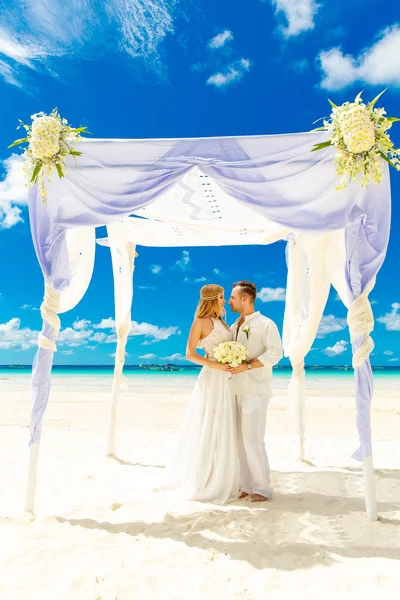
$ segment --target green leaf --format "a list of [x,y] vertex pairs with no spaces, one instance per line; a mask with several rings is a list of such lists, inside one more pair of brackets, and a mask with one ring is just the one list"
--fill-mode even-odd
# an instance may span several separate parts
[[57,171],[60,179],[64,177],[64,173],[62,167],[63,166],[59,163],[57,163],[56,166]]
[[75,150],[70,150],[69,153],[70,155],[77,156],[81,156],[82,154],[82,152],[74,151]]
[[310,131],[314,132],[319,131],[324,131],[326,130],[325,126],[320,127],[316,128],[315,128]]
[[310,151],[312,152],[325,148],[332,145],[331,141],[326,141],[328,142],[318,143],[320,144],[315,144],[313,149]]
[[19,145],[23,143],[27,143],[28,142],[28,138],[22,138],[15,141],[7,147],[10,148],[11,148],[15,146]]
[[88,127],[82,127],[78,128],[71,128],[71,132],[72,131],[77,133],[86,132],[87,128]]
[[328,102],[329,102],[332,108],[336,108],[338,106],[335,104],[328,98]]
[[356,103],[358,99],[361,99],[361,96],[364,91],[363,89],[362,91],[360,91],[357,95],[355,99],[355,101]]
[[327,119],[330,117],[322,117],[313,122],[313,124],[314,124],[321,120]]
[[378,151],[378,153],[388,164],[394,168],[396,168],[396,166],[388,158],[382,151]]
[[31,184],[32,183],[36,182],[41,169],[41,165],[37,164],[34,169],[31,180]]
[[395,122],[400,121],[400,118],[392,117],[382,117],[385,119],[390,122]]
[[368,105],[368,107],[369,109],[373,108],[376,103],[381,96],[386,92],[388,88],[387,88],[384,90],[373,99]]

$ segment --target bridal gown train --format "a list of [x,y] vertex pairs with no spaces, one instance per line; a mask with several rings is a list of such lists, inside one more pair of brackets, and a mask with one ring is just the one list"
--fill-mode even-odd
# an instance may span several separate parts
[[[198,377],[187,408],[174,453],[166,468],[160,489],[167,490],[175,497],[219,504],[224,504],[238,498],[239,474],[236,423],[236,401],[231,380],[226,372],[203,367]],[[211,358],[215,347],[220,343],[232,340],[232,335],[219,320],[214,319],[212,332],[201,341],[201,346]]]

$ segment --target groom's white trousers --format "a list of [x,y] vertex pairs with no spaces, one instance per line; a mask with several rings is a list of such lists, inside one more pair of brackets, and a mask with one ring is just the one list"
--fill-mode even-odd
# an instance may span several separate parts
[[237,395],[237,426],[238,448],[240,468],[240,489],[249,494],[259,494],[269,498],[273,494],[270,485],[270,469],[264,440],[265,434],[267,409],[269,402],[270,394],[251,393]]

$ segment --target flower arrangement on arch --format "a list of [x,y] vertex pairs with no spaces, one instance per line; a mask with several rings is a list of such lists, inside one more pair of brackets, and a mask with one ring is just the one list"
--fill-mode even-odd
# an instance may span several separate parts
[[332,108],[331,116],[327,118],[323,117],[323,126],[317,128],[312,131],[329,131],[333,134],[329,141],[315,144],[311,151],[317,151],[330,146],[336,146],[335,162],[337,175],[341,178],[335,190],[343,190],[353,180],[361,178],[361,186],[366,186],[371,183],[378,184],[384,177],[381,158],[395,169],[400,170],[400,149],[396,149],[388,133],[393,123],[400,120],[396,117],[387,117],[384,108],[375,108],[375,104],[386,90],[384,90],[369,103],[365,104],[361,97],[362,91],[358,94],[353,102],[346,102],[338,107],[329,98],[328,100]]
[[59,115],[58,111],[55,107],[49,115],[43,112],[31,115],[32,125],[27,125],[20,119],[17,129],[23,127],[26,131],[26,137],[16,140],[7,148],[28,144],[24,151],[25,163],[23,168],[28,185],[32,185],[38,182],[40,187],[40,191],[44,204],[47,200],[44,179],[46,174],[49,181],[54,167],[60,178],[64,177],[66,170],[65,160],[68,155],[72,155],[75,159],[83,154],[75,150],[75,144],[80,143],[82,133],[88,133],[86,127],[75,128],[70,126],[67,120]]

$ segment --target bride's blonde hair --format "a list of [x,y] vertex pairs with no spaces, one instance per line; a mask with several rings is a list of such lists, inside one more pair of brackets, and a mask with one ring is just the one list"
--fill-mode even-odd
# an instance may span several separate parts
[[204,318],[208,317],[220,320],[227,329],[228,327],[222,318],[223,313],[219,298],[224,292],[224,288],[216,284],[205,284],[200,291],[200,300],[195,313],[195,318]]

